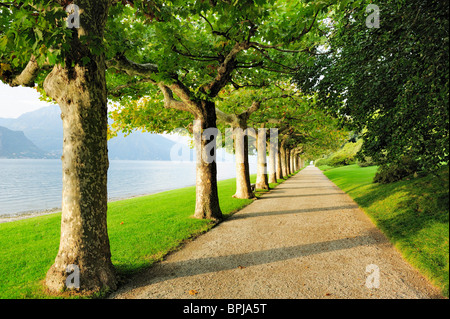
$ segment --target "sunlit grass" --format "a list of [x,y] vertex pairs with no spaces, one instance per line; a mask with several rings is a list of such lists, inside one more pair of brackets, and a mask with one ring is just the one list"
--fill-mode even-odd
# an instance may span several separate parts
[[356,165],[352,165],[323,171],[325,175],[329,178],[339,187],[350,195],[364,210],[372,220],[386,235],[408,261],[418,269],[436,285],[441,288],[444,295],[448,297],[449,293],[449,174],[448,166],[444,167],[437,175],[429,175],[424,177],[412,178],[389,184],[372,184],[377,167],[368,167],[362,168]]
[[[161,259],[168,253],[179,248],[182,243],[208,230],[213,226],[212,222],[192,218],[195,206],[195,186],[181,189],[109,203],[108,214],[108,227],[113,263],[122,279],[131,275]],[[0,224],[0,298],[48,298],[44,291],[42,283],[48,270],[53,263],[57,253],[59,245],[61,213],[59,213],[7,223]],[[225,219],[254,200],[231,198],[237,188],[235,178],[218,182],[220,206]],[[252,184],[256,179],[256,175],[251,175]],[[257,197],[262,194],[257,189]],[[269,185],[275,187],[279,183]]]

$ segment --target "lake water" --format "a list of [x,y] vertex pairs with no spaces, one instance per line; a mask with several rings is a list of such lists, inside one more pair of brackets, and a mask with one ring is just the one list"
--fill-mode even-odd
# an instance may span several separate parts
[[[57,209],[61,207],[62,195],[62,165],[61,160],[34,160],[0,159],[0,215],[9,215],[26,212],[32,212]],[[195,162],[145,161],[127,161],[111,160],[108,175],[108,198],[112,200],[148,194],[195,185]],[[218,162],[218,180],[235,178],[235,163],[229,162]],[[256,173],[256,164],[251,160],[250,170],[252,174]]]

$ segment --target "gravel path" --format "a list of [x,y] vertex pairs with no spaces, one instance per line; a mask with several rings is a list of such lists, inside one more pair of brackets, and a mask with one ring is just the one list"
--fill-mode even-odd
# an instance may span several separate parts
[[309,166],[302,171],[210,231],[190,243],[140,275],[111,296],[115,298],[137,298],[206,299],[210,298],[231,299],[354,298],[441,298],[439,291],[402,259],[400,255],[351,198],[334,185],[319,169]]

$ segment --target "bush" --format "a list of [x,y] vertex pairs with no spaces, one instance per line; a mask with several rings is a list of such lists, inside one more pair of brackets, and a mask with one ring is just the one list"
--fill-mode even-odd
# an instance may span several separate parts
[[349,165],[356,163],[356,155],[359,151],[361,149],[362,143],[362,138],[355,143],[353,142],[349,142],[345,144],[342,148],[335,153],[330,156],[328,165],[334,166],[335,167]]
[[407,156],[403,156],[398,162],[382,165],[378,171],[375,175],[373,182],[376,183],[386,184],[402,180],[406,177],[412,175],[416,173],[418,169],[418,163],[414,160]]
[[354,164],[357,162],[356,155],[361,148],[362,144],[362,139],[360,139],[356,142],[350,142],[346,143],[343,147],[328,157],[320,159],[316,161],[316,166],[320,166],[327,165],[331,166],[336,167]]
[[365,167],[378,165],[375,163],[371,157],[365,157],[361,160],[358,160],[357,164],[361,167]]
[[340,152],[337,153],[329,159],[329,165],[337,167],[339,166],[343,166],[353,164],[355,161],[355,157],[350,154],[344,152],[338,153]]
[[324,158],[320,159],[315,162],[315,166],[316,166],[319,167],[317,166],[329,165],[329,159],[327,158]]

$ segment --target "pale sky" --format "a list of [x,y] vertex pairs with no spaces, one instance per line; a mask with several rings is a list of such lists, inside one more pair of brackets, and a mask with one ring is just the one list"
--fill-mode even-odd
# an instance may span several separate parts
[[[47,102],[43,102],[39,100],[39,93],[35,90],[31,88],[19,87],[11,87],[1,82],[0,83],[0,118],[17,118],[23,114],[29,112],[34,111],[47,106],[51,105]],[[167,138],[176,142],[187,144],[190,138],[177,135],[162,134]]]
[[31,88],[17,87],[13,88],[1,82],[0,83],[0,118],[16,118],[25,113],[30,112],[49,105],[49,102],[43,102],[39,100],[39,93],[35,90]]

